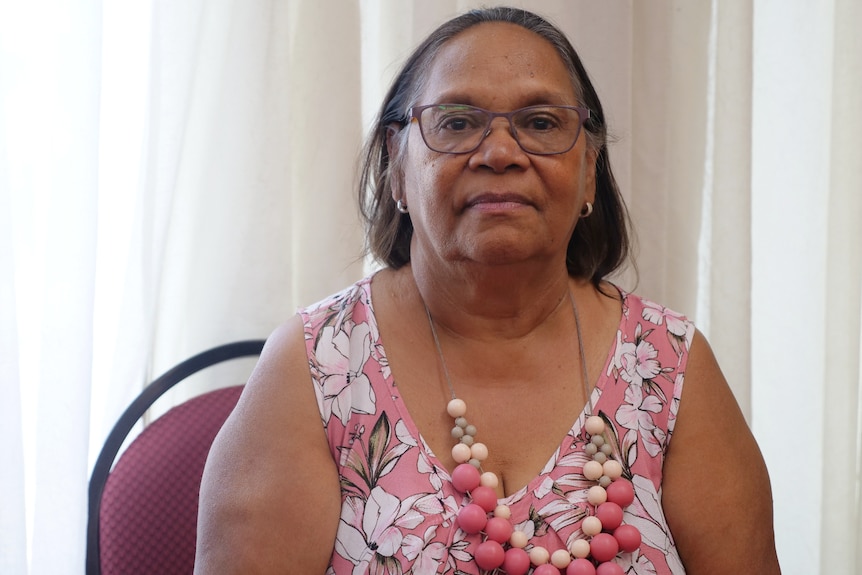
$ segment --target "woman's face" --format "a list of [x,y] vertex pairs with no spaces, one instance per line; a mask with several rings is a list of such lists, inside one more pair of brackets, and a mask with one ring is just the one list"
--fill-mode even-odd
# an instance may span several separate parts
[[[406,126],[409,131],[404,160],[402,186],[394,192],[395,199],[403,199],[409,207],[414,230],[410,260],[421,259],[431,265],[460,262],[472,262],[495,265],[533,261],[564,262],[568,243],[585,201],[594,201],[595,153],[587,149],[585,133],[582,129],[574,148],[564,154],[542,156],[524,153],[510,132],[506,118],[495,118],[489,134],[475,151],[457,155],[434,152],[425,145],[417,121]],[[539,104],[579,106],[567,70],[553,46],[537,34],[510,23],[482,23],[450,39],[433,61],[417,105],[444,103],[467,104],[499,113]]]

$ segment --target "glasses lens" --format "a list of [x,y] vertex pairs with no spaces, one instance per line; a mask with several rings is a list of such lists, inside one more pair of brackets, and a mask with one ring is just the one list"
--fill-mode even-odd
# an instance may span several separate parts
[[482,139],[490,120],[489,114],[483,110],[469,106],[444,104],[432,106],[422,110],[419,120],[422,134],[427,146],[435,151],[445,153],[463,153],[476,148]]
[[455,104],[438,104],[420,108],[418,120],[423,139],[429,148],[437,152],[454,154],[471,152],[479,146],[486,134],[493,118],[500,116],[509,117],[515,138],[525,152],[542,155],[559,154],[569,151],[578,139],[582,123],[581,115],[578,109],[564,106],[531,106],[508,113],[495,113],[471,106]]
[[580,116],[576,109],[556,106],[535,106],[522,109],[513,114],[512,121],[519,143],[526,152],[540,154],[554,154],[566,152],[573,147],[579,135],[581,125]]

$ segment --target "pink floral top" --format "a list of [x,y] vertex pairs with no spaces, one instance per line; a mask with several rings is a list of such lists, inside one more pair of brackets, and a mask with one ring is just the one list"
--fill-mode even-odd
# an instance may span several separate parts
[[[467,497],[454,490],[449,474],[423,440],[398,393],[373,313],[370,277],[300,312],[304,322],[309,362],[322,421],[341,478],[342,512],[328,574],[479,575],[471,556],[482,535],[467,535],[457,527],[456,514]],[[592,394],[593,413],[602,415],[609,425],[614,455],[635,487],[636,501],[625,510],[624,521],[639,528],[643,542],[637,551],[619,554],[615,560],[627,574],[680,574],[685,573],[661,507],[662,464],[671,436],[683,385],[685,365],[695,327],[684,317],[636,296],[622,292],[622,316],[616,339]],[[542,471],[528,486],[500,501],[511,507],[513,524],[530,538],[530,545],[542,545],[550,551],[566,547],[576,538],[584,538],[579,526],[595,509],[586,502],[586,490],[595,483],[583,477],[586,412],[581,412]]]

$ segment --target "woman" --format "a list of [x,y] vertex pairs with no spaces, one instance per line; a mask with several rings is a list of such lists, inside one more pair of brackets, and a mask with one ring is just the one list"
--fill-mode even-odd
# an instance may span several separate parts
[[514,575],[645,573],[779,573],[773,540],[770,486],[762,457],[704,338],[681,316],[616,288],[603,279],[625,261],[628,245],[625,211],[609,166],[602,108],[576,53],[561,32],[537,16],[521,10],[502,8],[470,12],[441,26],[411,55],[387,96],[369,144],[360,193],[373,254],[388,266],[371,277],[301,312],[273,334],[239,404],[214,444],[202,486],[197,573],[508,573]]

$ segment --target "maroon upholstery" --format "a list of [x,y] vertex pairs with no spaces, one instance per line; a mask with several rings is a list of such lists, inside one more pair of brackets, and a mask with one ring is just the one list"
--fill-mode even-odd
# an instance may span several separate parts
[[200,395],[170,410],[147,427],[127,448],[108,477],[102,497],[100,515],[101,566],[103,575],[187,575],[193,573],[199,489],[204,466],[212,441],[237,402],[243,386],[234,386]]

